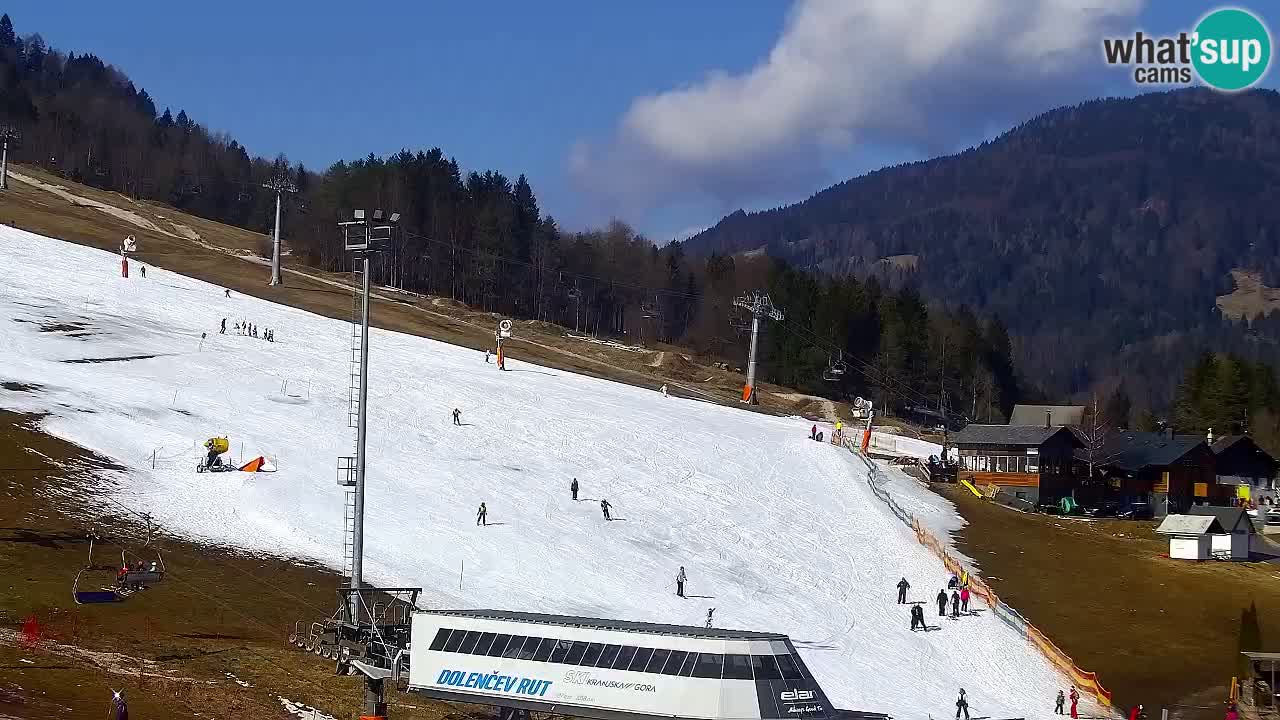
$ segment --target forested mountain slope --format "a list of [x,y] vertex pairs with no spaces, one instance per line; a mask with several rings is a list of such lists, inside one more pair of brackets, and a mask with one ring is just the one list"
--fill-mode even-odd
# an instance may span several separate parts
[[1199,89],[1089,102],[1050,111],[982,145],[953,156],[880,170],[833,186],[796,205],[752,214],[737,212],[683,244],[690,254],[730,253],[763,249],[772,257],[835,274],[874,275],[915,286],[929,303],[964,304],[981,314],[999,316],[1008,326],[1021,372],[1053,396],[1082,392],[1122,377],[1139,404],[1167,405],[1181,370],[1207,347],[1274,362],[1280,337],[1280,317],[1270,316],[1248,325],[1225,321],[1215,306],[1215,297],[1233,291],[1232,269],[1254,270],[1268,286],[1280,285],[1280,95],[1268,90],[1229,95]]

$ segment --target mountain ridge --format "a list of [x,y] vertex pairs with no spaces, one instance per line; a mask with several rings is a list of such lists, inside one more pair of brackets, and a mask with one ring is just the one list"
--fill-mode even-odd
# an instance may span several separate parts
[[[1253,271],[1267,285],[1280,286],[1280,198],[1274,189],[1280,177],[1280,94],[1266,89],[1228,95],[1193,89],[1090,101],[1047,111],[982,144],[951,155],[888,167],[838,183],[792,205],[751,213],[737,210],[683,244],[689,254],[734,253],[763,248],[773,258],[832,275],[877,275],[888,282],[915,286],[931,304],[964,305],[1007,321],[1020,367],[1052,397],[1078,396],[1123,380],[1139,387],[1134,396],[1144,405],[1162,407],[1170,401],[1175,374],[1156,382],[1141,376],[1157,369],[1184,366],[1207,346],[1275,363],[1278,316],[1268,315],[1243,324],[1217,312],[1216,297],[1233,292],[1232,270]],[[915,268],[877,267],[886,258],[916,255]]]

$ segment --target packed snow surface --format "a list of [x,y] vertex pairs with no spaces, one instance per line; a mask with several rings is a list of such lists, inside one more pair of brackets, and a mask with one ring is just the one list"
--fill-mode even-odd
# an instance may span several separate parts
[[[834,703],[841,707],[888,712],[901,719],[949,715],[962,685],[976,717],[1047,717],[1053,694],[1069,683],[1027,643],[986,611],[954,620],[938,617],[933,599],[946,582],[943,567],[867,489],[863,464],[844,449],[808,440],[809,422],[741,411],[519,362],[517,345],[507,373],[485,363],[483,353],[404,334],[373,330],[370,345],[368,513],[365,577],[386,584],[423,586],[427,606],[515,609],[700,625],[710,606],[720,626],[788,633]],[[43,428],[113,459],[127,469],[104,484],[115,499],[188,537],[341,566],[344,491],[335,485],[336,457],[353,453],[353,431],[346,426],[350,324],[234,293],[156,268],[121,279],[118,256],[5,227],[0,229],[0,257],[7,279],[0,287],[0,383],[0,406],[44,413]],[[200,443],[214,434],[230,435],[233,459],[266,456],[279,466],[275,474],[195,473]],[[905,575],[935,632],[911,632],[907,607],[896,604],[894,585]],[[231,328],[240,319],[275,330],[276,343],[238,335]],[[673,578],[681,564],[688,570],[688,599],[676,598]],[[615,521],[606,522],[598,505],[603,497],[612,503]],[[476,526],[476,509],[486,502],[489,526]],[[570,500],[569,483],[576,476],[583,500]],[[461,409],[462,427],[452,425],[452,409]]]

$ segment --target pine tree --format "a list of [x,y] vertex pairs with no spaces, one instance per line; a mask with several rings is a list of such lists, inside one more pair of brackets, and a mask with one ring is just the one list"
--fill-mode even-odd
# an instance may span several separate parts
[[985,336],[987,351],[987,363],[994,380],[1000,409],[1002,414],[1007,417],[1018,400],[1017,393],[1017,384],[1012,356],[1012,344],[1006,327],[998,315],[989,320]]
[[13,24],[7,13],[0,16],[0,48],[7,49],[16,47],[17,40]]
[[1132,402],[1122,381],[1108,400],[1103,411],[1108,423],[1114,428],[1125,429],[1129,427],[1129,419],[1131,415]]

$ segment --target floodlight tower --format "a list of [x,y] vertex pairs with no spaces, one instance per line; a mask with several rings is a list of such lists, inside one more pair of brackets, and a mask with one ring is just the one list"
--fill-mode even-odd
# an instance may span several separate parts
[[757,358],[758,335],[760,320],[766,316],[780,322],[784,316],[783,312],[772,304],[770,296],[766,293],[759,291],[754,291],[742,295],[734,299],[733,304],[749,311],[752,316],[751,334],[747,380],[743,392],[742,401],[753,404],[757,402],[754,393]]
[[[358,338],[358,348],[353,347],[353,355],[358,355],[358,384],[354,389],[356,440],[356,454],[353,463],[339,464],[339,485],[353,488],[351,512],[348,517],[349,526],[343,529],[349,536],[350,588],[357,590],[363,587],[362,570],[366,453],[368,366],[368,343],[370,308],[370,256],[385,249],[392,234],[393,225],[401,219],[398,211],[385,218],[383,210],[375,210],[367,214],[365,210],[354,210],[352,221],[338,223],[344,234],[345,247],[360,264],[362,276],[360,294],[359,335],[353,334],[353,338]],[[361,614],[361,593],[353,592],[348,610],[353,621],[358,621]]]
[[272,266],[270,285],[274,286],[282,284],[280,264],[281,240],[281,217],[282,197],[284,193],[296,193],[299,189],[283,172],[261,186],[273,191],[276,195]]

